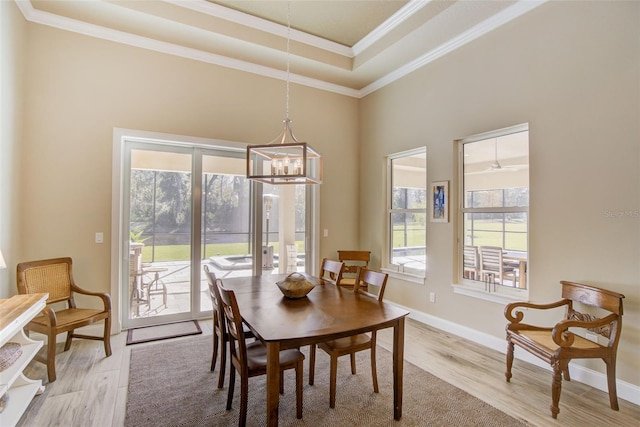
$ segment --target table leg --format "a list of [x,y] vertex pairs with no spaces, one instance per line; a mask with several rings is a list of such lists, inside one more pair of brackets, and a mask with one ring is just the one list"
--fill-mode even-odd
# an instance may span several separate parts
[[279,389],[280,375],[279,359],[280,347],[280,342],[269,342],[266,344],[267,350],[267,389],[266,404],[267,426],[278,426]]
[[404,348],[404,335],[405,319],[403,317],[399,319],[394,327],[393,346],[393,359],[394,403],[394,420],[400,420],[402,416],[402,404],[403,382],[403,370]]

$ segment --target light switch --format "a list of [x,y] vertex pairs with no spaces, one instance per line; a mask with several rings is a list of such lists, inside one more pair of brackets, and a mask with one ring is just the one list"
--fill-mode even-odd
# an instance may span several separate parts
[[95,235],[95,243],[103,243],[103,232],[96,232]]

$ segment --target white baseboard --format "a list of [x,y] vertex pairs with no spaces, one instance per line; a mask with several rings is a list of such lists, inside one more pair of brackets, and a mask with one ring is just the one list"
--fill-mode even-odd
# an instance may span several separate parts
[[[487,334],[465,326],[440,318],[389,301],[388,302],[410,312],[408,317],[419,322],[456,335],[497,351],[506,355],[506,340]],[[608,393],[606,374],[595,371],[576,364],[571,364],[571,380],[580,382]],[[640,405],[640,386],[617,379],[617,393],[618,397],[634,404]],[[528,353],[516,350],[514,356],[516,359],[530,363],[543,368],[551,372],[551,367],[536,357]]]

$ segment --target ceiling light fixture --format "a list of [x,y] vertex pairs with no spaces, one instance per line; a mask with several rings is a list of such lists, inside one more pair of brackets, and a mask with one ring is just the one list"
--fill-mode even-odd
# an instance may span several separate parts
[[247,145],[247,178],[253,180],[271,184],[322,184],[322,156],[305,142],[301,142],[296,139],[292,131],[289,115],[290,58],[290,1],[287,5],[287,44],[286,109],[283,129],[280,135],[267,145]]

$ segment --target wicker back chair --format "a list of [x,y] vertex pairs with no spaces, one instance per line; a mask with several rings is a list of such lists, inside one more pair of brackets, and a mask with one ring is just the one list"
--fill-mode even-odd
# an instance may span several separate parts
[[[46,358],[37,357],[34,359],[46,364],[49,383],[56,380],[55,360],[56,346],[56,336],[61,333],[67,333],[64,351],[69,350],[73,338],[91,339],[104,341],[105,354],[108,358],[112,353],[110,343],[111,313],[111,300],[109,294],[91,292],[78,287],[74,281],[72,271],[72,259],[68,258],[62,258],[25,262],[17,265],[17,285],[19,294],[48,293],[47,305],[40,314],[24,327],[28,331],[33,331],[47,336],[47,347]],[[103,309],[89,309],[77,308],[74,298],[74,293],[97,297],[102,300]],[[79,334],[75,334],[73,330],[104,320],[104,333],[102,337]],[[65,302],[68,308],[55,310],[49,304]]]

